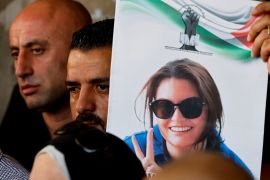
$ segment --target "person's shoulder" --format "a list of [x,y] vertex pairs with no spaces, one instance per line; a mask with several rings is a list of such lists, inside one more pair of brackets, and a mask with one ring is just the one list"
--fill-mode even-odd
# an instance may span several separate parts
[[236,157],[236,154],[223,142],[221,142],[219,147],[221,152],[226,156],[232,158]]
[[46,154],[50,156],[51,158],[55,160],[64,159],[64,157],[63,153],[54,146],[55,145],[50,144],[48,145],[43,148],[37,153],[36,158],[41,155]]
[[62,170],[60,166],[59,165],[59,159],[54,157],[54,155],[52,156],[50,146],[48,146],[39,152],[39,153],[35,158],[35,159],[32,170],[30,175],[30,179],[38,179],[42,180],[49,179],[66,179]]
[[124,140],[126,142],[130,142],[128,141],[132,142],[131,141],[132,136],[136,136],[134,137],[139,141],[146,138],[147,134],[147,131],[145,130],[143,131],[136,132],[131,135],[125,137]]
[[232,160],[237,164],[239,165],[244,169],[252,176],[253,176],[253,175],[251,171],[241,158],[231,149],[223,142],[220,145],[220,152],[226,157]]
[[[131,141],[131,137],[134,136],[135,136],[137,140],[140,139],[145,139],[147,136],[147,132],[149,131],[145,130],[140,131],[136,132],[135,132],[131,135],[130,136],[126,136],[124,139],[124,141]],[[155,125],[153,128],[155,136],[159,137],[157,138],[161,137],[160,131],[159,130],[158,125]]]
[[135,151],[135,150],[133,146],[132,140],[132,136],[134,136],[136,139],[138,143],[141,148],[142,149],[144,150],[146,146],[147,131],[145,130],[143,131],[136,132],[129,136],[126,136],[124,139],[124,141],[134,153]]

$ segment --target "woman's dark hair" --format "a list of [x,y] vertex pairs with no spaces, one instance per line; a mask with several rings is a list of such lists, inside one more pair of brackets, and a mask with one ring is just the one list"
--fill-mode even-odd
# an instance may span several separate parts
[[207,144],[211,143],[211,148],[216,148],[220,140],[216,139],[217,135],[215,129],[219,128],[218,135],[220,135],[221,130],[222,126],[222,122],[223,110],[221,100],[218,89],[213,79],[207,70],[201,65],[195,62],[185,58],[186,59],[177,60],[169,62],[158,70],[155,74],[154,73],[146,83],[140,93],[146,92],[145,105],[144,113],[148,109],[149,109],[150,115],[150,126],[153,127],[153,113],[149,108],[150,103],[156,99],[156,94],[159,86],[161,82],[165,79],[170,78],[174,78],[187,80],[193,84],[200,96],[206,104],[208,112],[206,126],[204,130],[199,138],[195,144],[197,144],[202,141],[206,139],[213,142],[207,142]]

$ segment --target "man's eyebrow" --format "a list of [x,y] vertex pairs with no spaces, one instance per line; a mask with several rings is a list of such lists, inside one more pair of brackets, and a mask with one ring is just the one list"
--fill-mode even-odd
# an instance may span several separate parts
[[103,77],[105,78],[96,78],[89,81],[89,83],[96,84],[108,82],[111,80],[107,77]]
[[[36,45],[47,46],[49,44],[47,40],[34,39],[30,41],[29,41],[22,45],[23,47],[28,48],[34,46],[32,45]],[[13,50],[19,49],[19,48],[18,46],[10,45],[10,49]]]
[[43,40],[35,39],[33,40],[32,40],[23,45],[25,47],[30,47],[34,45],[40,45],[45,46],[49,44],[47,40]]
[[66,86],[75,86],[80,85],[80,83],[66,80],[65,82]]
[[[90,84],[94,84],[105,83],[109,82],[110,79],[107,77],[103,77],[105,78],[96,78],[89,81]],[[67,86],[77,86],[81,84],[79,83],[74,81],[66,80],[65,83]]]

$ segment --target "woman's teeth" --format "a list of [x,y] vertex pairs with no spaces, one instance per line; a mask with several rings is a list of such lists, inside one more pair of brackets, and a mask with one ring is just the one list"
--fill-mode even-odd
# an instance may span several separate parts
[[188,131],[192,129],[191,127],[171,127],[170,129],[175,132],[184,132]]

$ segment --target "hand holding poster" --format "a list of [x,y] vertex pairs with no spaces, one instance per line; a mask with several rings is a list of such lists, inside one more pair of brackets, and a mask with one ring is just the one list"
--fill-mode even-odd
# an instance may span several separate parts
[[267,82],[267,68],[260,59],[253,59],[250,55],[250,48],[252,44],[246,41],[249,28],[256,19],[251,16],[250,12],[257,2],[248,0],[236,1],[219,1],[209,0],[205,1],[171,0],[158,1],[128,0],[117,1],[111,76],[111,83],[109,107],[108,131],[113,133],[124,139],[142,161],[146,157],[151,160],[145,164],[145,169],[152,168],[158,171],[163,164],[190,151],[205,150],[214,150],[222,153],[227,157],[232,159],[259,180],[262,150]]

